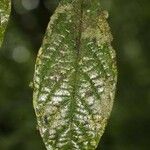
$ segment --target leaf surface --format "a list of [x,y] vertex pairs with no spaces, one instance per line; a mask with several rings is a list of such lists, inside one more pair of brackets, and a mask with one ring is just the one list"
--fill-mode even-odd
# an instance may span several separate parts
[[106,12],[101,10],[101,6],[98,0],[62,0],[51,19],[47,31],[41,50],[39,52],[36,63],[34,79],[34,92],[33,101],[38,123],[38,127],[45,144],[48,150],[93,150],[96,148],[103,133],[112,108],[115,91],[117,71],[116,72],[115,52],[111,46],[112,37],[111,35],[109,26],[106,20],[108,16]]
[[10,0],[1,0],[0,3],[0,46],[4,35],[4,33],[5,29],[8,22],[8,20],[10,12]]

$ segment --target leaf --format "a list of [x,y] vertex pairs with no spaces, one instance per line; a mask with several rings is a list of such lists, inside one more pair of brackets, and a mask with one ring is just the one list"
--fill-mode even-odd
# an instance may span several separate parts
[[101,6],[98,0],[62,0],[51,19],[47,31],[41,50],[39,51],[36,63],[34,79],[34,88],[33,103],[37,118],[39,131],[48,150],[93,150],[96,148],[103,133],[112,108],[115,91],[117,71],[116,72],[115,52],[111,46],[112,37],[111,35],[109,26],[106,20],[108,16],[107,12],[101,10]]
[[0,5],[0,46],[4,35],[4,33],[5,29],[8,22],[9,15],[10,11],[10,0],[1,0]]

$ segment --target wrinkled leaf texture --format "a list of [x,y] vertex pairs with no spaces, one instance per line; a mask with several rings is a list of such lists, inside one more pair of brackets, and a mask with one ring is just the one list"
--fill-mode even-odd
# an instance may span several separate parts
[[112,108],[115,92],[117,73],[115,58],[115,52],[111,46],[112,38],[107,20],[108,15],[106,11],[102,11],[99,0],[62,0],[51,19],[49,24],[47,30],[43,44],[38,54],[35,68],[34,83],[34,88],[33,103],[36,114],[40,133],[48,150],[94,150],[97,146],[103,133]]

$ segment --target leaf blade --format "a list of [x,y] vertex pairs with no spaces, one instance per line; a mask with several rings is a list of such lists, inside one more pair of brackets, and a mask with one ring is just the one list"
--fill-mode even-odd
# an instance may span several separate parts
[[112,39],[109,27],[107,23],[105,15],[103,12],[99,12],[99,6],[95,5],[96,0],[92,3],[90,0],[86,1],[79,0],[68,3],[64,0],[60,4],[51,20],[42,48],[39,53],[36,64],[34,80],[34,106],[38,121],[39,129],[48,150],[53,149],[95,149],[102,135],[107,120],[110,114],[112,108],[115,90],[116,78],[116,66],[114,61],[115,53],[110,44],[111,44]]

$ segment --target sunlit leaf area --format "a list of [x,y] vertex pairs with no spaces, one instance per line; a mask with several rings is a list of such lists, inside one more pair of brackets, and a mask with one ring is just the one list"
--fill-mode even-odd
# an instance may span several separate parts
[[[45,150],[45,146],[39,133],[35,114],[32,101],[32,92],[33,94],[32,84],[35,62],[38,50],[41,46],[49,19],[53,13],[58,4],[59,0],[12,0],[12,7],[10,17],[8,18],[10,8],[6,0],[0,0],[0,18],[1,22],[0,31],[0,39],[1,43],[0,54],[0,150]],[[117,91],[113,108],[113,110],[104,134],[102,137],[97,150],[149,150],[150,144],[150,86],[150,41],[149,43],[150,35],[150,4],[149,0],[128,0],[124,1],[116,0],[101,0],[101,4],[103,8],[109,11],[109,16],[108,20],[113,36],[113,46],[116,51],[117,57],[118,76]]]

